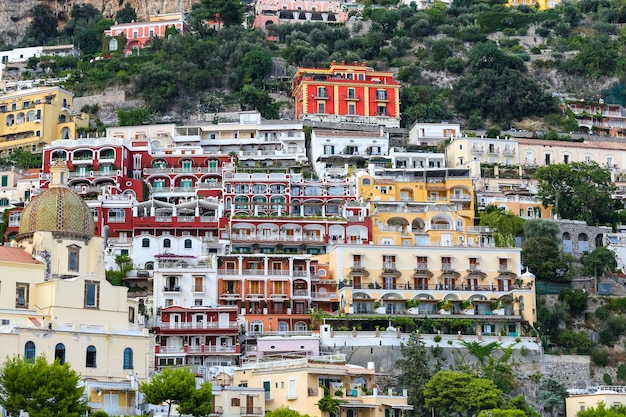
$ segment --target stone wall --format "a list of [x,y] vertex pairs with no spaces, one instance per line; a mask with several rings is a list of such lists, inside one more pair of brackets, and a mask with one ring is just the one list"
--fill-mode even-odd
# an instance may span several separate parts
[[601,380],[602,376],[600,374],[600,381],[592,377],[590,356],[562,355],[544,355],[544,363],[545,373],[562,381],[569,388],[583,388],[594,385],[602,384]]

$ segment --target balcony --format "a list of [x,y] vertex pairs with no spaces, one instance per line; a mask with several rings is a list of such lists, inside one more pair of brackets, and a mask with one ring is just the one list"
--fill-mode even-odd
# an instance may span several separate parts
[[344,94],[344,99],[348,101],[358,101],[360,100],[360,96],[356,94],[346,94],[345,96]]
[[415,269],[416,272],[423,271],[427,271],[428,269],[428,264],[426,263],[417,263],[417,265]]
[[452,263],[442,263],[441,270],[444,271],[449,272],[454,270],[453,267]]
[[471,151],[473,152],[471,153],[483,153],[484,151],[484,147],[482,146],[473,146]]
[[257,416],[263,415],[263,412],[261,407],[240,407],[240,414],[241,416],[246,415],[252,415]]
[[498,272],[501,273],[508,273],[512,272],[511,268],[507,265],[501,264],[498,267]]
[[460,193],[454,193],[450,195],[450,200],[453,201],[471,201],[472,198],[470,194]]
[[79,156],[75,156],[72,160],[71,162],[73,166],[81,165],[88,165],[93,164],[94,159],[92,155],[83,155]]
[[337,297],[337,293],[335,292],[314,292],[311,294],[311,298],[315,300],[325,300],[336,299]]
[[[307,297],[309,296],[309,292],[308,290],[304,290],[300,289],[298,290],[294,290],[293,292],[293,296],[296,297]],[[313,294],[315,294],[314,292]]]
[[314,98],[320,100],[328,100],[329,98],[328,94],[326,90],[318,90],[318,91]]
[[470,264],[467,270],[469,272],[481,272],[481,268],[479,264]]
[[375,99],[376,102],[388,102],[389,100],[389,98],[387,94],[376,94]]
[[516,149],[514,148],[509,148],[505,147],[503,153],[503,154],[508,156],[512,156],[516,154]]
[[163,292],[170,293],[180,293],[181,291],[180,287],[178,286],[167,286],[163,287]]
[[395,270],[397,269],[396,264],[395,262],[383,262],[383,269],[388,270]]
[[488,153],[494,155],[499,153],[500,152],[500,148],[498,147],[489,147],[488,149]]
[[242,298],[241,294],[238,292],[232,292],[226,291],[221,293],[220,298],[222,300],[227,300],[225,301],[234,300],[241,300]]

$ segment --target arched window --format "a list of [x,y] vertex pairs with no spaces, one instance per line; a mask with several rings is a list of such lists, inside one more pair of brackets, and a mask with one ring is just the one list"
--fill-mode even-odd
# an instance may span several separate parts
[[24,353],[24,359],[30,361],[34,360],[36,355],[36,348],[34,343],[35,342],[29,341],[25,344]]
[[71,132],[69,127],[64,127],[61,131],[61,138],[64,140],[70,139],[70,134]]
[[164,239],[163,243],[163,247],[166,248],[171,248],[171,240],[169,239]]
[[58,343],[55,347],[55,351],[54,356],[55,360],[59,359],[59,362],[61,365],[65,363],[65,348],[64,344],[60,343]]
[[91,345],[87,347],[86,354],[86,365],[84,365],[88,368],[96,368],[96,348],[92,345]]
[[190,239],[185,239],[184,244],[184,248],[187,249],[191,249],[192,247],[192,240]]
[[118,49],[118,42],[116,38],[111,38],[109,41],[109,51],[112,52],[117,51]]
[[123,360],[123,369],[132,369],[134,368],[133,363],[133,351],[132,349],[128,347],[124,349]]
[[143,238],[142,241],[142,247],[145,248],[149,248],[150,246],[150,240],[147,238]]

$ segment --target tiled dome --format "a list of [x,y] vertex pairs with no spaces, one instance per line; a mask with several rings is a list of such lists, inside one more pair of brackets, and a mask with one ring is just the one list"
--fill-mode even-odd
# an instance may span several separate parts
[[82,234],[90,236],[94,236],[94,226],[93,215],[84,200],[68,188],[62,187],[54,187],[46,190],[34,197],[24,210],[21,217],[19,229],[19,234],[28,233],[38,231],[56,231]]
[[68,176],[68,169],[63,161],[58,160],[50,168],[51,179],[49,188],[34,197],[22,212],[19,229],[19,235],[40,231],[62,232],[85,235],[93,238],[95,229],[92,213],[82,198],[68,188],[65,182]]

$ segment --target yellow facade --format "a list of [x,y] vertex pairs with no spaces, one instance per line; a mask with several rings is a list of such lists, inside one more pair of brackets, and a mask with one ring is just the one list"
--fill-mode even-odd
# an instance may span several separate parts
[[480,228],[474,226],[474,194],[472,181],[467,170],[442,170],[425,170],[417,175],[405,176],[401,179],[361,175],[357,177],[357,191],[359,196],[369,202],[372,222],[372,240],[375,244],[413,246],[441,245],[446,246],[465,245],[478,246],[486,240]]
[[576,417],[578,412],[592,408],[597,408],[600,403],[604,403],[607,410],[608,410],[614,407],[626,406],[626,386],[598,386],[596,392],[587,392],[583,393],[573,392],[566,398],[566,417]]
[[528,273],[521,274],[520,248],[487,247],[477,248],[458,246],[454,247],[432,246],[421,247],[374,245],[334,245],[326,254],[318,256],[319,260],[329,264],[330,276],[338,280],[340,291],[340,307],[346,314],[407,315],[417,317],[466,317],[476,321],[476,331],[488,334],[500,334],[519,335],[524,329],[523,323],[533,323],[536,319],[536,305],[533,275]]
[[89,126],[89,119],[87,115],[73,108],[73,93],[59,87],[38,87],[10,93],[0,97],[0,150],[0,156],[4,156],[13,151],[20,149],[31,152],[41,152],[42,148],[54,140],[63,139],[76,139],[77,128]]
[[545,10],[556,7],[556,6],[561,4],[561,0],[507,0],[507,7],[516,7],[522,5],[526,5],[532,8],[536,8],[539,10]]
[[286,407],[311,416],[327,417],[328,413],[321,412],[316,404],[324,395],[326,386],[329,395],[344,401],[340,406],[338,417],[356,416],[363,417],[383,417],[388,416],[401,417],[404,410],[409,409],[406,392],[379,392],[375,383],[375,370],[346,364],[345,355],[334,355],[327,357],[314,357],[302,359],[245,364],[240,368],[236,368],[233,381],[234,386],[243,384],[247,386],[264,388],[265,408],[271,411],[282,407]]

